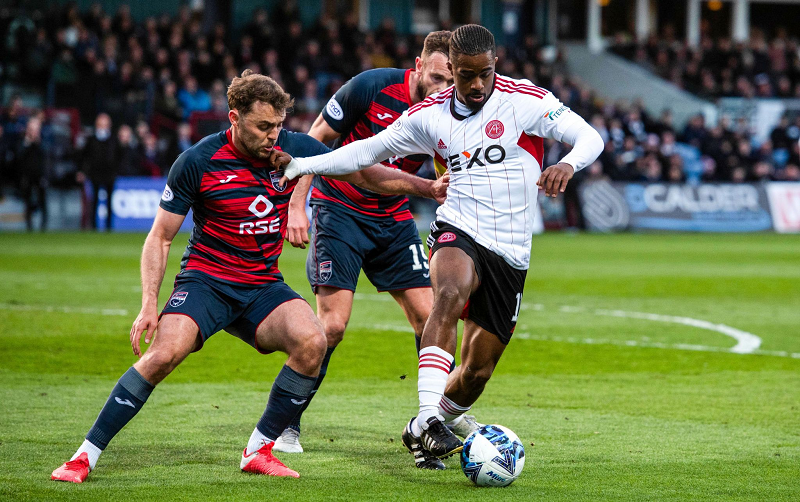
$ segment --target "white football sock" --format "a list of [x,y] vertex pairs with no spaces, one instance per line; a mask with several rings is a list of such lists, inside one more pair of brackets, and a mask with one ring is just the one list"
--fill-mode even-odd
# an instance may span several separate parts
[[418,423],[426,422],[431,417],[439,414],[439,403],[443,395],[454,356],[437,346],[429,346],[420,350],[419,357],[418,383],[419,405]]
[[439,414],[443,416],[447,424],[454,425],[460,423],[464,414],[472,407],[470,406],[464,407],[457,404],[445,396],[442,396],[439,406]]
[[249,455],[258,450],[266,444],[275,441],[269,438],[260,432],[256,426],[250,438],[245,452],[245,456]]
[[102,451],[104,451],[89,441],[85,439],[83,443],[70,460],[74,460],[82,453],[87,453],[88,458],[90,466],[90,470],[94,470],[96,464]]

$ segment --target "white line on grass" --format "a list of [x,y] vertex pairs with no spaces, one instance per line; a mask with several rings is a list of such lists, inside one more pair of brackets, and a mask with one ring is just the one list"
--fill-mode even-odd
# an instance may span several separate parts
[[[662,348],[684,350],[769,355],[783,357],[800,358],[800,353],[792,353],[785,351],[770,351],[758,350],[762,340],[756,335],[721,324],[685,317],[669,316],[665,315],[617,310],[596,309],[591,311],[582,307],[568,306],[560,306],[559,311],[565,313],[588,313],[596,315],[630,318],[682,324],[718,332],[736,339],[738,344],[731,348],[686,344],[668,344],[657,342],[630,340],[625,341],[605,339],[543,336],[524,332],[517,332],[514,336],[521,339],[588,344],[608,344],[625,346]],[[129,316],[129,311],[125,309],[13,304],[7,303],[0,303],[0,310],[55,312],[73,314],[116,316]],[[383,324],[351,323],[351,327],[413,333],[413,329],[409,325]],[[387,295],[355,293],[355,300],[394,302],[393,298]],[[540,311],[544,310],[544,305],[523,303],[520,309]]]
[[73,307],[65,306],[31,305],[0,303],[0,310],[23,311],[32,311],[55,312],[73,314],[71,313],[96,315],[119,316],[128,316],[129,312],[124,309],[98,308]]
[[[751,333],[722,324],[680,316],[670,316],[650,313],[634,312],[619,310],[597,309],[591,310],[577,306],[561,306],[558,310],[563,313],[583,313],[596,315],[646,320],[659,322],[676,323],[717,332],[735,339],[737,343],[733,348],[727,348],[688,344],[665,344],[656,342],[634,341],[624,341],[551,337],[544,337],[527,333],[516,333],[514,336],[525,339],[563,341],[574,343],[586,343],[593,344],[604,343],[628,346],[636,346],[720,352],[730,352],[740,354],[761,354],[800,358],[800,353],[790,353],[783,351],[762,351],[758,350],[762,342],[761,338]],[[391,296],[383,295],[355,293],[355,299],[360,300],[394,302]],[[523,303],[520,309],[541,311],[545,309],[544,305],[536,303]]]

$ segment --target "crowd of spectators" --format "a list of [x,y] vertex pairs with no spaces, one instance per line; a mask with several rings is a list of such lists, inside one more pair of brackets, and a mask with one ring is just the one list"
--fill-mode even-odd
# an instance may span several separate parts
[[[5,75],[13,82],[41,94],[45,108],[77,108],[82,128],[74,142],[72,182],[90,181],[96,205],[98,186],[111,190],[117,175],[164,176],[175,158],[202,136],[222,128],[227,121],[226,84],[246,68],[272,76],[296,98],[295,108],[285,124],[288,129],[306,131],[329,97],[348,79],[362,70],[378,67],[412,68],[425,36],[398,34],[389,18],[372,32],[360,31],[356,14],[322,15],[313,26],[303,27],[295,1],[281,2],[274,10],[256,9],[250,22],[235,36],[220,22],[205,27],[202,14],[183,6],[174,17],[166,14],[136,23],[125,4],[112,16],[96,4],[83,13],[73,4],[42,12],[18,12],[14,18],[0,16],[0,51]],[[630,181],[749,181],[773,179],[800,179],[798,148],[800,120],[785,118],[767,143],[755,146],[747,123],[724,120],[714,127],[706,127],[700,115],[677,131],[668,110],[659,117],[649,117],[641,103],[614,103],[602,100],[581,82],[566,75],[559,52],[540,46],[534,36],[527,36],[515,48],[498,47],[498,73],[527,79],[554,92],[561,100],[592,123],[606,141],[606,149],[596,163],[580,176]],[[48,185],[47,169],[31,170],[20,151],[37,133],[28,131],[29,117],[40,117],[40,137],[48,126],[41,111],[24,109],[18,96],[6,103],[0,123],[0,179],[17,187],[33,210],[44,196],[32,188]],[[636,51],[661,57],[689,59],[705,69],[710,52],[692,52],[670,39],[650,42]],[[786,56],[783,67],[769,66],[778,78],[797,79],[798,62],[787,55],[797,48],[796,42],[782,41]],[[715,59],[755,71],[763,64],[734,48]],[[565,146],[549,140],[546,149],[546,164],[552,164],[565,153]],[[794,93],[800,92],[800,84],[791,81]],[[42,142],[45,160],[48,147]]]
[[800,98],[800,39],[789,37],[784,29],[778,29],[775,37],[769,41],[761,30],[754,28],[747,42],[735,42],[726,37],[714,38],[704,35],[696,47],[690,47],[685,40],[676,38],[673,27],[667,26],[661,35],[653,35],[643,42],[635,43],[624,35],[618,35],[611,47],[612,51],[635,62],[679,87],[706,99],[714,99],[722,97],[767,98]]

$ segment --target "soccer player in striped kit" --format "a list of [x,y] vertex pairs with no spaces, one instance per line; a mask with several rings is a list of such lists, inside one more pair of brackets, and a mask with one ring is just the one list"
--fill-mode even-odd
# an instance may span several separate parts
[[[366,190],[350,182],[318,176],[313,178],[311,197],[313,220],[311,246],[307,258],[307,275],[317,300],[317,312],[326,334],[328,348],[315,389],[319,387],[327,372],[328,363],[335,348],[341,341],[352,310],[354,292],[361,269],[379,291],[388,291],[401,307],[415,332],[418,351],[420,337],[433,303],[428,258],[409,209],[406,194],[425,195],[400,184],[382,192]],[[331,98],[309,131],[309,135],[327,143],[333,141],[336,148],[373,136],[387,128],[410,107],[452,84],[452,76],[447,67],[451,31],[437,31],[427,35],[415,69],[382,68],[363,72],[349,81]],[[288,240],[298,248],[309,242],[308,234],[309,222],[305,212],[306,195],[312,182],[312,176],[300,180],[295,190],[289,210]],[[410,175],[407,184],[421,183],[423,179],[413,176],[430,156],[425,153],[394,157],[382,163]],[[276,442],[275,450],[298,453],[303,451],[299,440],[301,412]],[[407,445],[415,456],[415,466],[427,469],[444,469],[443,463],[415,444]],[[448,425],[463,438],[478,427],[473,416],[456,416]],[[375,168],[352,174],[369,179]]]
[[[268,160],[272,151],[284,151],[293,155],[316,155],[330,150],[308,135],[284,131],[281,126],[293,101],[271,78],[246,70],[228,89],[230,129],[205,138],[178,157],[171,169],[153,226],[145,242],[141,260],[142,308],[130,331],[131,348],[140,359],[122,375],[85,439],[73,458],[54,471],[51,479],[79,483],[85,479],[110,441],[140,410],[157,384],[170,374],[190,353],[201,349],[207,338],[224,329],[264,353],[279,351],[288,354],[288,360],[276,377],[265,409],[242,454],[240,469],[246,472],[276,476],[300,477],[272,454],[273,444],[307,400],[319,374],[327,345],[321,325],[306,301],[286,284],[277,266],[286,230],[288,204],[295,184],[279,185],[281,175]],[[164,276],[170,245],[191,207],[194,225],[171,296],[159,316],[156,299]],[[365,185],[377,190],[384,188],[381,183],[396,184],[410,176],[382,166]],[[145,343],[154,342],[142,357],[139,340],[146,331]],[[436,182],[419,180],[434,195]]]
[[[603,150],[603,141],[596,131],[549,92],[525,80],[516,80],[495,74],[496,52],[493,34],[480,25],[465,25],[454,31],[450,43],[450,66],[456,84],[410,108],[384,132],[318,157],[291,160],[285,169],[285,180],[311,173],[330,175],[354,172],[390,157],[424,153],[434,156],[438,172],[451,175],[446,200],[438,210],[429,241],[434,305],[422,335],[418,376],[419,412],[403,430],[403,440],[418,438],[426,449],[441,459],[461,451],[463,444],[444,424],[449,418],[465,412],[478,399],[511,338],[519,312],[530,255],[531,240],[539,187],[550,197],[564,191],[574,172],[592,163]],[[552,138],[574,147],[559,163],[543,169],[543,138]],[[460,365],[450,374],[457,342],[457,321],[465,318]],[[288,162],[287,154],[275,154],[276,161]]]

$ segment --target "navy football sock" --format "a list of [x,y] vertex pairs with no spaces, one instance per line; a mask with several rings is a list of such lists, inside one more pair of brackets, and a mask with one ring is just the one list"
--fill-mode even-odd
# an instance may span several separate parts
[[316,379],[314,386],[306,401],[288,426],[300,432],[300,426],[301,416],[308,407],[311,401],[316,394],[327,372],[327,368],[332,354],[336,347],[328,347],[321,366],[319,375]]
[[314,377],[303,375],[284,365],[274,382],[269,397],[267,406],[256,427],[264,436],[273,440],[278,438],[307,401],[317,379]]
[[86,435],[87,440],[102,450],[104,450],[110,441],[138,412],[147,400],[154,387],[132,366],[121,376],[92,427]]

